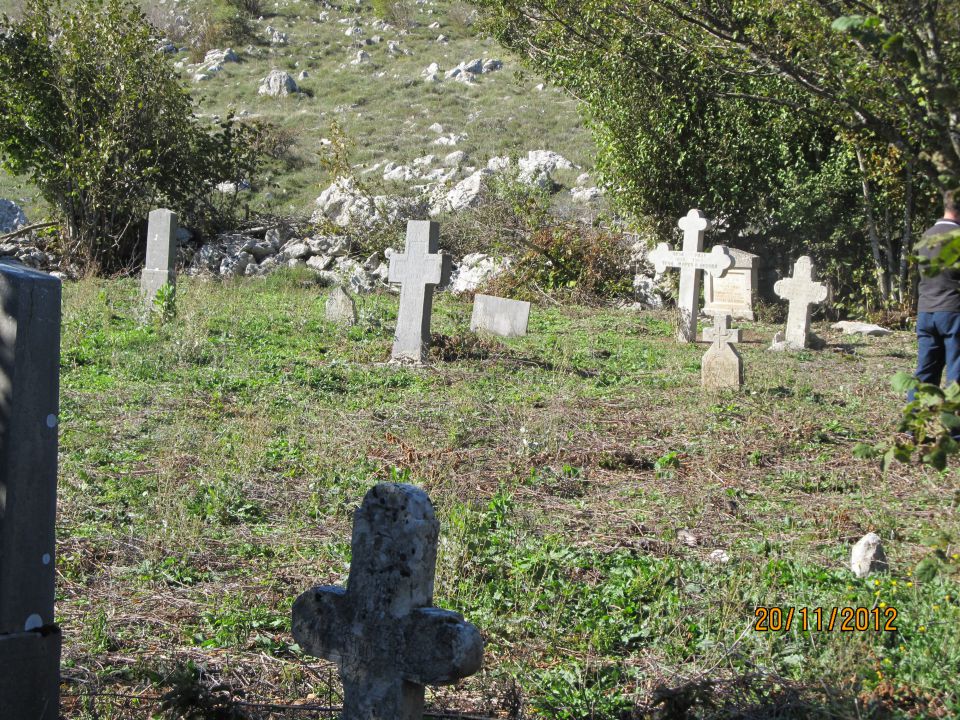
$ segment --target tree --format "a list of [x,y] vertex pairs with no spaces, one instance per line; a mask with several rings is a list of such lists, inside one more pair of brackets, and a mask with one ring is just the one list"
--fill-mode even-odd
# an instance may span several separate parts
[[193,115],[191,99],[162,53],[140,10],[128,0],[101,0],[63,4],[58,0],[28,0],[19,22],[5,16],[0,24],[0,164],[9,171],[30,176],[46,200],[62,215],[68,254],[95,270],[114,271],[133,264],[138,237],[138,225],[149,209],[161,203],[179,212],[186,222],[202,228],[223,219],[225,208],[213,189],[218,182],[248,179],[258,164],[250,140],[252,130],[229,119],[215,128],[204,127]]
[[928,197],[959,178],[957,5],[927,0],[899,0],[884,4],[854,0],[542,0],[481,0],[494,35],[583,101],[599,140],[599,163],[604,179],[624,207],[666,221],[685,197],[716,217],[729,218],[731,229],[750,228],[793,252],[810,241],[790,233],[818,227],[823,243],[843,238],[847,244],[833,259],[873,268],[876,292],[885,299],[906,286],[906,263],[917,213],[933,209]]

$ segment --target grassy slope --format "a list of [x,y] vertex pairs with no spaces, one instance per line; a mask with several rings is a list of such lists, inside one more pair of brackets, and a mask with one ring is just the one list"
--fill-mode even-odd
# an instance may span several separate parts
[[[588,170],[592,164],[593,145],[577,114],[575,102],[551,87],[542,92],[533,89],[542,79],[520,73],[520,66],[491,39],[478,37],[461,21],[470,11],[469,5],[444,1],[417,7],[412,18],[420,25],[401,35],[400,30],[382,31],[367,26],[376,18],[369,3],[343,5],[343,10],[325,10],[322,4],[301,0],[264,3],[271,13],[252,23],[254,35],[235,47],[243,62],[226,64],[224,70],[206,82],[192,83],[193,70],[186,68],[180,72],[196,99],[198,114],[224,116],[231,111],[270,121],[295,134],[292,164],[276,165],[250,201],[253,206],[284,214],[310,214],[313,202],[330,180],[318,162],[322,138],[329,137],[332,121],[340,124],[352,144],[351,162],[362,168],[384,160],[402,164],[429,153],[442,158],[449,152],[462,149],[469,153],[468,164],[484,165],[490,156],[509,154],[517,156],[536,149],[553,149]],[[433,61],[445,70],[478,57],[504,59],[505,65],[500,71],[481,76],[475,86],[449,81],[431,85],[422,81],[421,72]],[[285,70],[295,77],[305,69],[311,76],[299,84],[307,93],[287,98],[257,96],[260,81],[273,67]],[[0,174],[0,195],[23,203],[31,220],[46,212],[33,191],[24,181]],[[349,65],[360,45],[344,34],[343,18],[360,18],[365,33],[360,39],[381,35],[383,42],[365,47],[372,59],[364,65]],[[437,136],[426,128],[439,121],[448,133],[466,134],[466,139],[454,148],[431,145]],[[267,25],[289,34],[289,45],[271,47],[266,40]],[[211,2],[195,0],[181,3],[196,23]],[[413,54],[392,56],[387,53],[387,41],[396,40]],[[163,18],[155,3],[144,3],[149,18]],[[557,175],[569,187],[580,170]],[[434,42],[441,32],[450,38],[449,45]],[[383,171],[365,177],[375,186]],[[169,61],[190,61],[184,52]],[[329,15],[328,22],[317,22],[322,11]],[[405,185],[395,185],[384,190],[403,190]],[[12,0],[0,0],[1,11]],[[440,21],[440,30],[426,27]]]
[[[182,282],[179,319],[163,328],[137,326],[134,283],[87,281],[65,287],[58,613],[65,631],[65,676],[89,681],[128,692],[154,694],[191,660],[227,689],[247,691],[247,701],[298,702],[312,692],[325,703],[331,665],[300,656],[290,647],[289,610],[295,596],[315,583],[343,583],[348,569],[351,513],[372,483],[393,478],[413,481],[431,493],[443,527],[435,600],[479,624],[488,643],[486,668],[456,692],[440,691],[432,700],[486,713],[505,710],[518,696],[549,717],[612,717],[623,708],[650,703],[655,686],[664,683],[706,700],[760,710],[777,705],[783,717],[850,716],[866,702],[918,713],[960,711],[955,679],[960,650],[958,547],[958,475],[898,466],[886,477],[850,456],[854,442],[887,434],[901,402],[888,388],[886,377],[912,365],[913,342],[904,332],[883,339],[833,341],[824,353],[772,354],[763,350],[774,328],[750,324],[742,348],[748,382],[742,393],[704,396],[698,388],[701,347],[675,344],[668,316],[570,308],[534,311],[530,336],[503,344],[467,336],[469,304],[443,295],[433,321],[449,360],[422,371],[386,366],[396,309],[392,295],[361,297],[361,325],[345,332],[323,321],[323,292],[281,274],[266,281],[228,285]],[[755,605],[872,607],[882,601],[900,609],[899,633],[753,632]],[[852,542],[870,529],[883,535],[892,563],[891,575],[856,581],[844,567]],[[936,545],[946,555],[937,575],[922,581],[912,573]],[[676,538],[683,528],[700,538],[692,548]],[[707,559],[718,548],[730,554],[728,565]],[[129,708],[103,716],[143,717]],[[68,717],[85,717],[69,697]]]

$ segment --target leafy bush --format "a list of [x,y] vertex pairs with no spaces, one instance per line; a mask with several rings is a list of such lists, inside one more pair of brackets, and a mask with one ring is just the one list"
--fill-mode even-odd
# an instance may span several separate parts
[[403,28],[408,28],[413,26],[413,20],[416,9],[412,0],[373,0],[373,9],[375,14],[382,19]]
[[63,3],[58,0],[27,0],[21,21],[5,17],[0,22],[0,163],[8,171],[29,176],[44,198],[60,212],[65,232],[63,252],[93,271],[115,271],[133,264],[138,249],[139,223],[151,208],[163,204],[178,212],[185,223],[203,231],[231,222],[239,200],[215,190],[216,183],[251,178],[259,163],[250,141],[251,130],[230,118],[210,129],[193,116],[191,98],[164,57],[141,11],[129,0],[94,0],[82,3]]
[[491,290],[496,294],[504,294],[510,297],[535,297],[539,295],[559,295],[586,302],[600,298],[625,297],[631,292],[631,276],[629,272],[628,253],[623,236],[609,231],[570,223],[565,225],[544,227],[534,232],[530,240],[523,243],[528,251],[507,271],[493,280]]

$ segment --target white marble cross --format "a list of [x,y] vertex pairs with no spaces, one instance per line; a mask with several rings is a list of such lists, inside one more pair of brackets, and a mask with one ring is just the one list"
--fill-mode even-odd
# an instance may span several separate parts
[[432,607],[436,554],[439,526],[428,496],[418,488],[407,484],[383,483],[369,490],[354,518],[351,567],[346,589],[320,585],[302,594],[293,605],[292,633],[304,652],[338,663],[344,690],[344,705],[341,720],[422,720],[425,685],[450,684],[479,670],[483,660],[483,642],[478,629],[457,613]]
[[776,294],[789,302],[785,341],[787,346],[792,349],[803,349],[807,346],[810,324],[811,306],[827,300],[828,290],[826,284],[814,281],[814,267],[810,256],[801,256],[796,261],[792,277],[777,281],[774,288]]
[[724,245],[714,246],[709,254],[702,252],[705,232],[711,227],[711,223],[699,210],[691,209],[687,215],[679,220],[678,225],[684,232],[682,249],[678,251],[671,251],[667,243],[660,243],[649,255],[649,259],[654,265],[657,272],[662,273],[669,267],[676,267],[680,269],[680,280],[678,300],[679,319],[677,339],[682,342],[694,342],[696,338],[696,329],[700,291],[701,271],[706,271],[715,277],[722,277],[735,261]]
[[439,236],[439,223],[427,221],[408,221],[406,247],[403,253],[392,253],[390,257],[389,282],[401,283],[401,289],[396,334],[391,356],[393,360],[420,363],[428,361],[433,294],[435,287],[444,283],[449,279],[451,264],[449,256],[438,252]]
[[742,359],[732,344],[741,342],[741,330],[731,328],[731,318],[729,314],[722,314],[714,317],[714,326],[704,330],[704,340],[712,341],[712,345],[702,359],[701,370],[702,387],[707,390],[738,389],[743,385],[743,366]]

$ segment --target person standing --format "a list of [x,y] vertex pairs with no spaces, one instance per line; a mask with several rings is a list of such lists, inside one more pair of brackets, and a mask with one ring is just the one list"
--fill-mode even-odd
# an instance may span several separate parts
[[[918,362],[915,377],[922,382],[939,386],[945,368],[947,384],[960,380],[960,269],[946,269],[933,276],[921,276],[918,290],[918,313],[916,326],[918,341]],[[960,212],[955,191],[944,192],[944,216],[925,232],[917,248],[917,254],[928,259],[937,257],[943,244],[937,237],[960,231]]]

